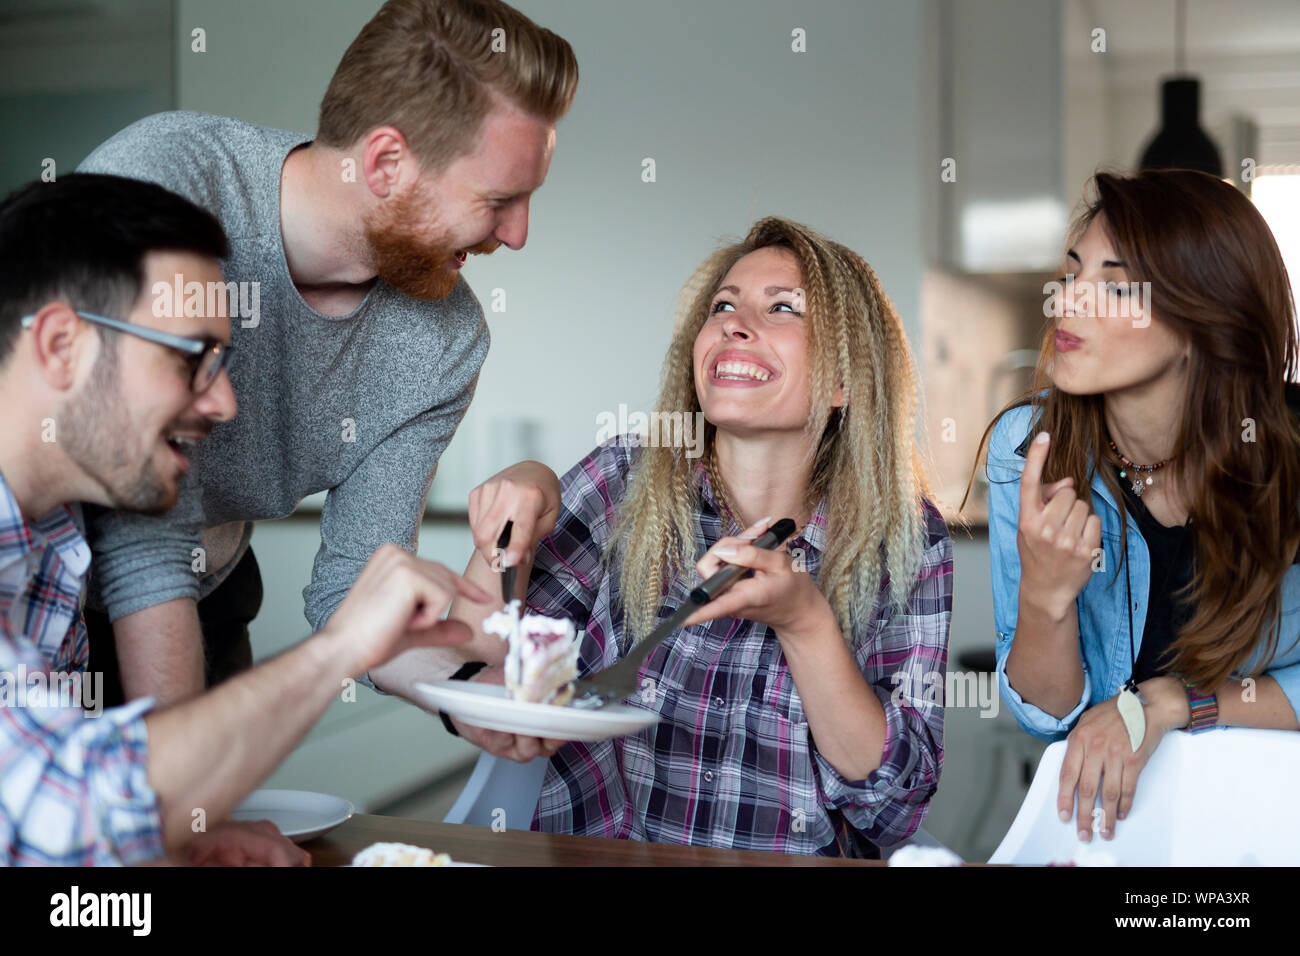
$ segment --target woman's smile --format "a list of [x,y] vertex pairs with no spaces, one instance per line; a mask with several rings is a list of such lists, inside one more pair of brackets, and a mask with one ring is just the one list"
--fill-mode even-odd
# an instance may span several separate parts
[[767,384],[779,378],[779,374],[766,363],[759,360],[751,352],[737,349],[726,349],[714,358],[709,369],[709,380],[711,384],[722,387],[756,388]]

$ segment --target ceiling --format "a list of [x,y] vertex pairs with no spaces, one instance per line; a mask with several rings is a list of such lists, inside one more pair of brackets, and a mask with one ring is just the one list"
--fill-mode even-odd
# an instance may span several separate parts
[[[1295,0],[1186,0],[1186,24],[1188,67],[1195,68],[1196,59],[1203,56],[1296,54],[1295,68],[1300,69],[1300,3]],[[1092,16],[1096,24],[1107,28],[1107,50],[1118,57],[1166,55],[1165,69],[1173,67],[1176,0],[1082,0],[1082,5]]]
[[[1204,123],[1224,127],[1231,117],[1247,116],[1258,125],[1261,152],[1293,163],[1300,158],[1300,0],[1186,0],[1186,70],[1202,78]],[[1175,0],[1068,0],[1077,16],[1073,22],[1105,27],[1107,50],[1102,64],[1114,123],[1121,127],[1136,120],[1129,99],[1150,100],[1162,76],[1175,72]],[[1066,57],[1074,65],[1096,55],[1089,50],[1089,35],[1065,38]],[[1123,132],[1112,127],[1112,140],[1123,140]]]

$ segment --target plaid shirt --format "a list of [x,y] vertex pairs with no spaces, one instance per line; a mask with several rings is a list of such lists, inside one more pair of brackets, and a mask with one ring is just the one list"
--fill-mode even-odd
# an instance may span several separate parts
[[[942,763],[943,705],[900,695],[900,686],[919,691],[936,672],[943,687],[952,599],[952,543],[939,512],[925,502],[928,536],[923,564],[902,612],[886,615],[883,587],[873,613],[852,635],[852,649],[861,671],[882,702],[887,720],[882,764],[864,780],[845,780],[819,752],[779,642],[766,624],[731,617],[684,628],[655,649],[640,670],[641,687],[654,686],[653,694],[633,694],[627,705],[659,712],[661,722],[626,738],[565,744],[549,761],[532,828],[550,832],[826,856],[879,857],[878,847],[902,841],[919,827],[939,780]],[[603,567],[600,558],[638,450],[619,437],[599,447],[562,478],[562,503],[556,529],[540,543],[527,600],[533,613],[569,617],[585,630],[578,669],[583,676],[615,664],[627,650],[617,567]],[[695,550],[701,555],[724,535],[718,505],[702,466],[696,470],[702,505],[695,522]],[[824,501],[807,527],[788,546],[801,549],[809,572],[816,575],[827,536]],[[661,620],[688,598],[689,583],[675,580],[658,613]]]
[[83,673],[89,647],[81,611],[91,551],[83,537],[79,510],[66,505],[29,524],[22,516],[5,482],[0,475],[0,864],[96,865],[149,860],[162,855],[160,820],[155,794],[146,779],[147,740],[143,717],[154,701],[147,699],[91,717],[81,709],[81,700],[68,697],[69,684],[34,675]]

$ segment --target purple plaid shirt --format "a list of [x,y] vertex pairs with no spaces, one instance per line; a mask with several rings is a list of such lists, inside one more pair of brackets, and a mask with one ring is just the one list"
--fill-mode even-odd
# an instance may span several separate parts
[[29,524],[22,516],[4,480],[0,475],[0,864],[93,865],[142,862],[162,855],[162,841],[156,797],[147,780],[147,740],[143,714],[154,705],[151,697],[92,716],[81,707],[85,695],[73,698],[70,680],[50,681],[48,674],[82,675],[89,649],[81,609],[91,551],[83,538],[78,510],[64,506]]
[[[878,847],[898,843],[919,828],[939,779],[942,763],[943,705],[900,695],[899,689],[927,687],[926,675],[938,674],[943,687],[952,601],[952,546],[939,511],[926,501],[928,540],[921,570],[909,593],[906,610],[886,618],[883,587],[872,615],[852,634],[852,649],[861,671],[882,702],[887,720],[882,764],[864,780],[846,780],[819,754],[778,639],[765,624],[730,617],[682,629],[654,650],[640,671],[641,692],[628,699],[629,706],[658,711],[661,722],[632,735],[598,742],[565,744],[549,762],[532,828],[549,832],[815,855],[878,858]],[[621,436],[599,447],[562,478],[562,503],[556,529],[540,543],[527,594],[532,612],[571,619],[584,629],[578,669],[583,676],[615,664],[627,649],[617,567],[603,567],[600,557],[638,449]],[[700,556],[724,535],[719,510],[703,467],[696,468],[702,503],[695,525],[695,546]],[[809,572],[816,576],[827,533],[824,501],[805,530],[787,545],[800,550]],[[661,620],[688,598],[689,583],[675,580],[658,613]]]

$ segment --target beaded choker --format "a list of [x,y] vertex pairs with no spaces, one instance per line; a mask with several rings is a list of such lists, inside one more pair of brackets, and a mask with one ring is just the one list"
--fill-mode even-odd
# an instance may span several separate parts
[[1132,461],[1119,452],[1112,439],[1108,444],[1113,453],[1117,456],[1124,467],[1120,472],[1120,477],[1129,479],[1131,483],[1131,489],[1136,496],[1140,497],[1147,486],[1154,485],[1154,473],[1169,464],[1173,459],[1166,459],[1154,464],[1138,464]]

